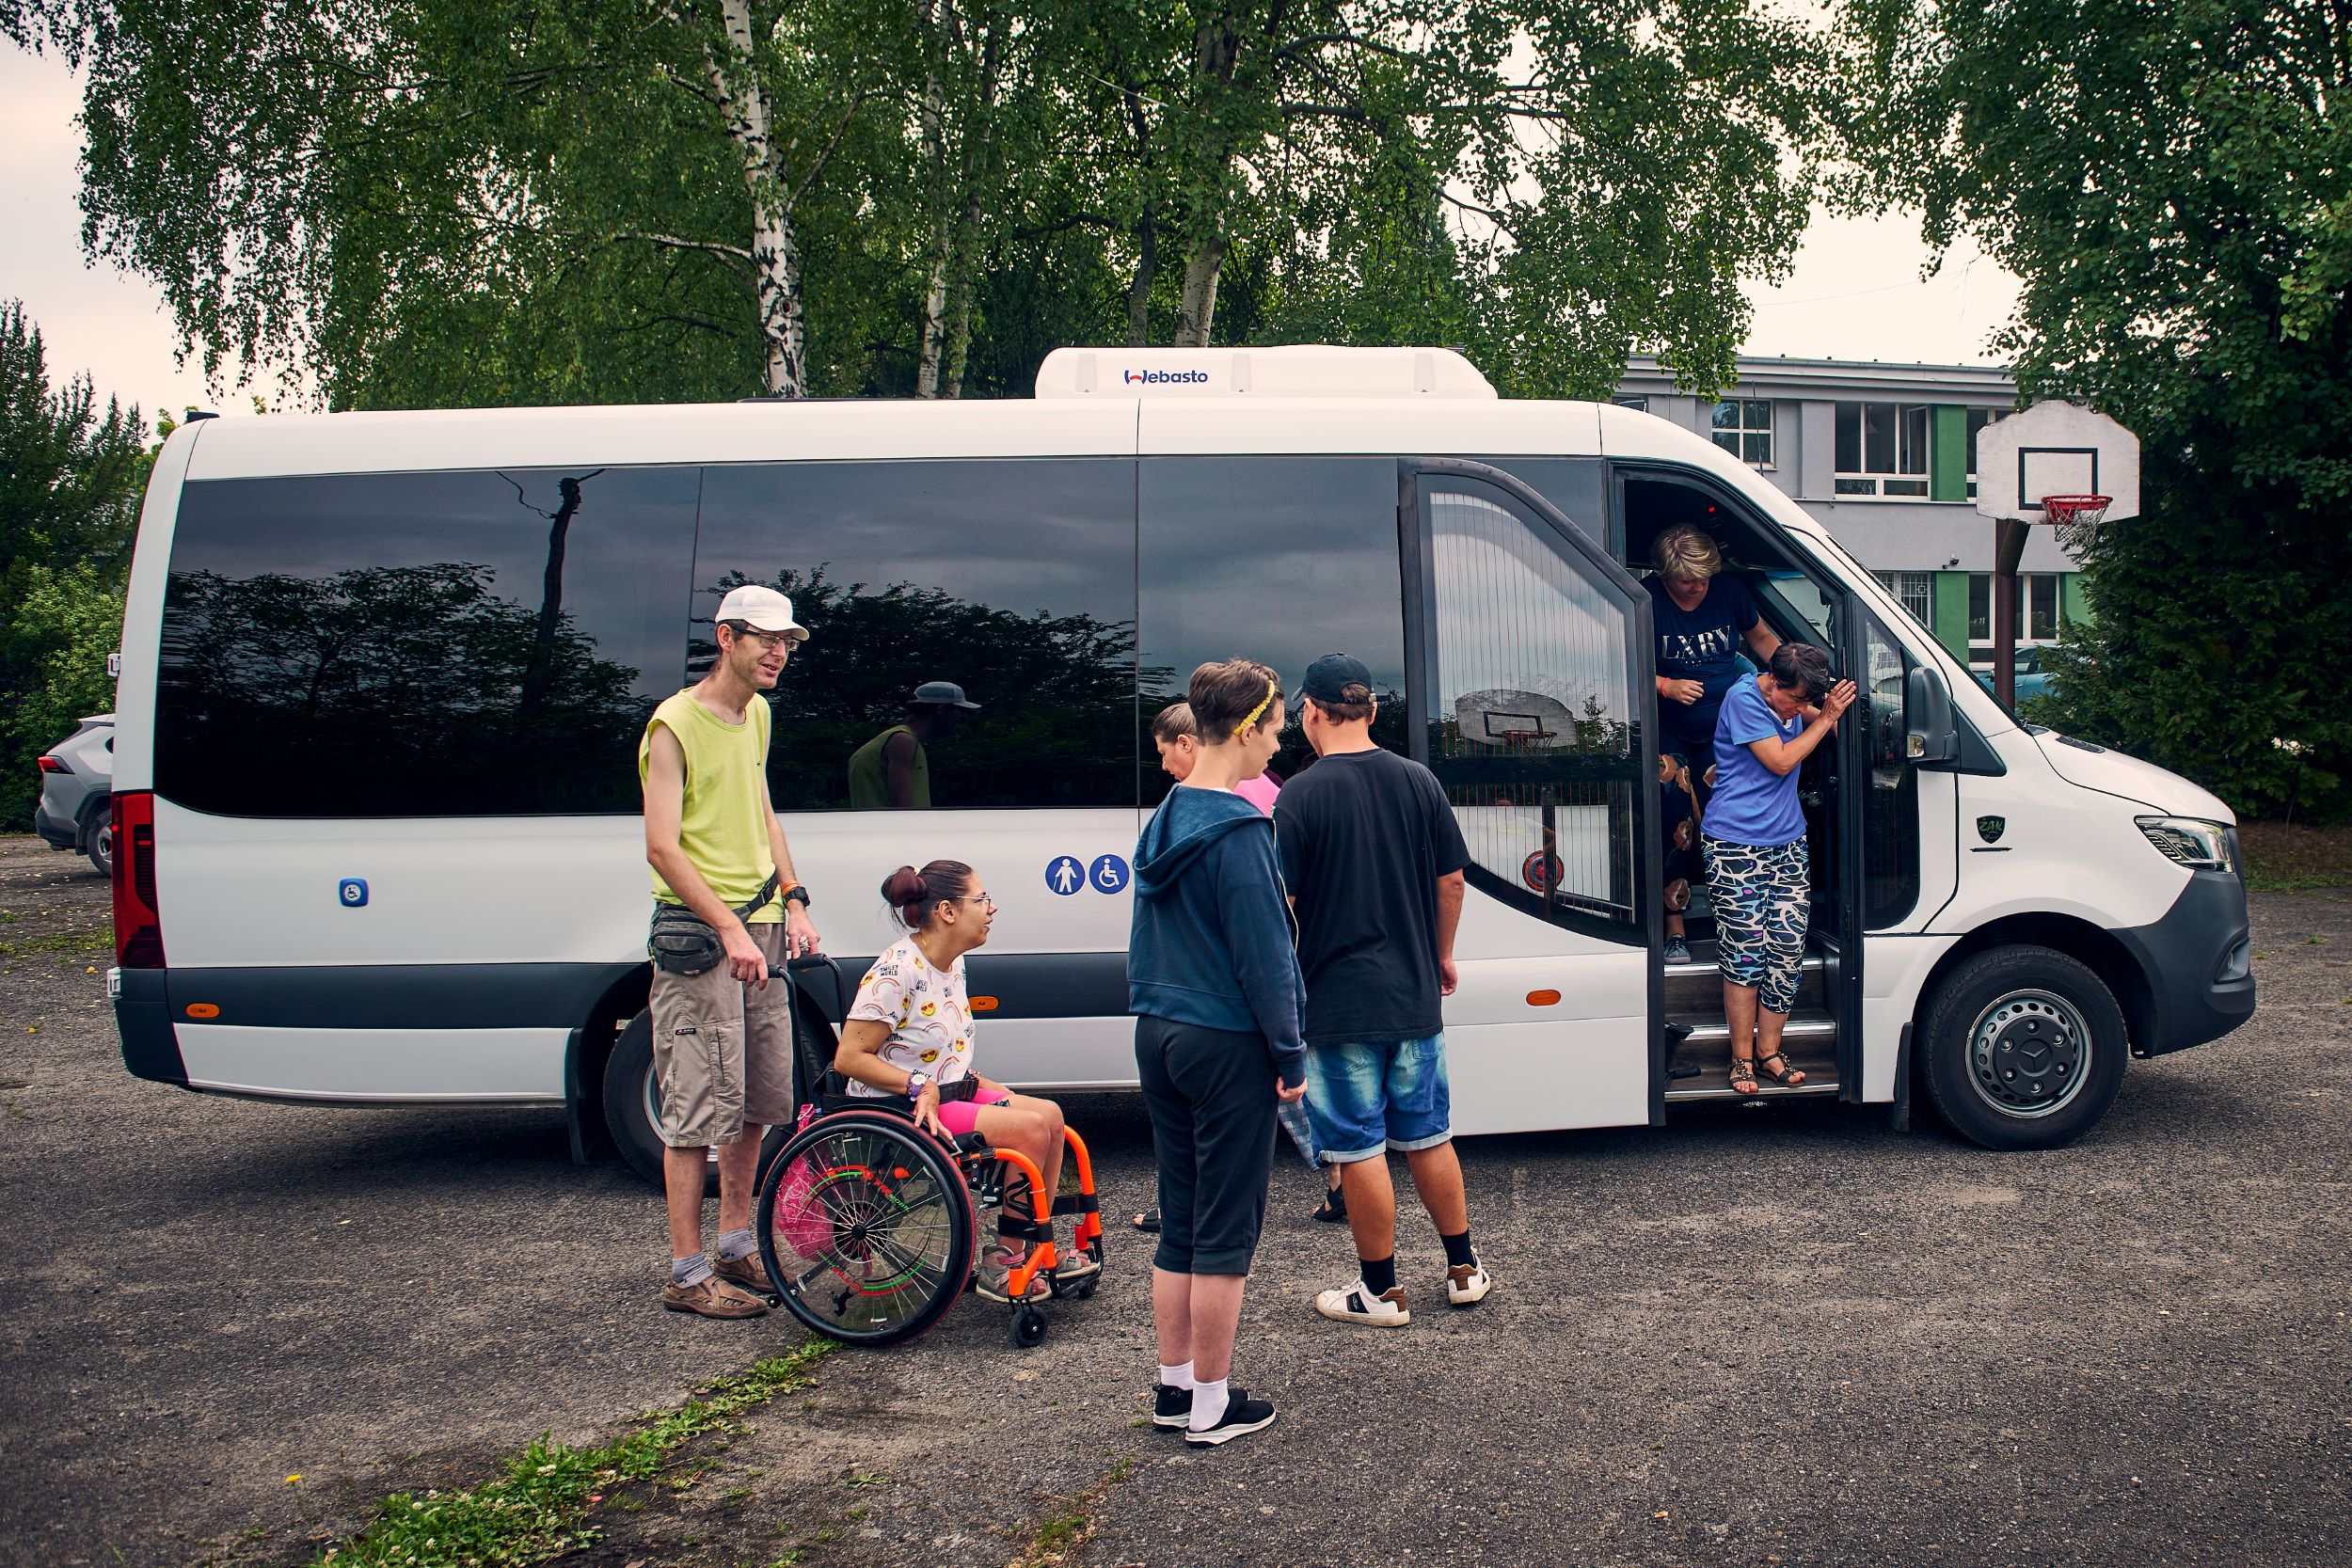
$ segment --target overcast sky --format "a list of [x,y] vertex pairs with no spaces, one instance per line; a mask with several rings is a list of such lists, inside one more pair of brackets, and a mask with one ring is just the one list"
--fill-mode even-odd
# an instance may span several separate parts
[[[199,372],[176,362],[177,340],[155,287],[142,279],[83,262],[78,205],[79,85],[55,56],[34,57],[0,42],[0,189],[7,218],[0,226],[0,298],[19,296],[43,333],[53,382],[86,369],[102,393],[138,403],[150,415],[161,407],[213,406],[227,414],[250,411],[249,392],[208,391]],[[1928,257],[1913,219],[1851,220],[1818,215],[1785,285],[1751,291],[1756,309],[1746,351],[1754,354],[1963,364],[1994,362],[1985,345],[2014,306],[2017,280],[1968,247],[1955,253],[1933,281],[1919,280]]]

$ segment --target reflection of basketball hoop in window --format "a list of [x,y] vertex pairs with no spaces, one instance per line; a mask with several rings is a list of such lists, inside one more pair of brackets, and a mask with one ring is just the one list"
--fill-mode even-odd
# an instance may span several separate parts
[[1559,882],[1565,869],[1558,856],[1538,851],[1529,855],[1522,863],[1521,879],[1530,890],[1540,895],[1549,894]]
[[1524,690],[1490,689],[1462,694],[1454,703],[1456,723],[1463,739],[1471,743],[1507,747],[1514,750],[1541,750],[1568,744],[1574,739],[1572,715],[1564,703]]

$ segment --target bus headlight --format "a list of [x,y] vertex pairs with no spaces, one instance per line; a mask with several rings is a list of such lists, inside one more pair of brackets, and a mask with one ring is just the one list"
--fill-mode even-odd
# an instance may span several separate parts
[[2233,871],[2228,829],[2222,824],[2199,819],[2163,816],[2135,816],[2134,822],[2153,847],[2167,858],[2189,870]]

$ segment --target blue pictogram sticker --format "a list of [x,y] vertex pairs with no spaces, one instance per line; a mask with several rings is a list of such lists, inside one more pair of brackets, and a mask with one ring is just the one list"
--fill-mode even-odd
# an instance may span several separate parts
[[364,907],[369,901],[369,885],[363,879],[348,878],[340,881],[338,891],[339,903],[347,908]]
[[1081,863],[1065,854],[1050,862],[1045,872],[1046,886],[1058,895],[1069,896],[1077,893],[1088,879]]
[[1115,854],[1104,854],[1092,863],[1088,873],[1088,880],[1098,892],[1114,895],[1122,891],[1127,885],[1130,876],[1128,863]]

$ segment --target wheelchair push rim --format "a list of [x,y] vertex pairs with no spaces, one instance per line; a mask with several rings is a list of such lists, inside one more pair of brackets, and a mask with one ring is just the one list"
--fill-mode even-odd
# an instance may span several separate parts
[[934,1143],[899,1119],[850,1111],[819,1117],[789,1141],[771,1163],[761,1187],[755,1218],[759,1251],[783,1306],[806,1326],[850,1344],[882,1345],[912,1338],[934,1324],[960,1296],[971,1274],[977,1221],[962,1171]]

